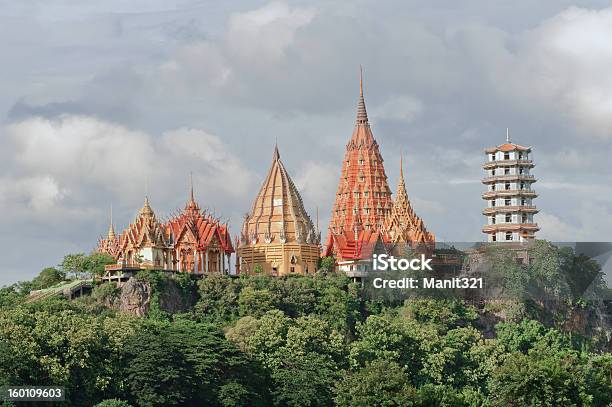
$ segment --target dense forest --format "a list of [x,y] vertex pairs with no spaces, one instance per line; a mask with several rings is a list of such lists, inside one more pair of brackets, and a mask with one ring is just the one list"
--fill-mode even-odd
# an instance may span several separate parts
[[[416,406],[610,406],[612,402],[612,358],[609,331],[598,322],[608,311],[603,301],[563,300],[553,310],[531,299],[473,304],[458,300],[411,299],[396,303],[365,299],[360,285],[343,276],[326,270],[325,262],[317,275],[283,277],[210,275],[197,281],[184,274],[171,277],[157,271],[143,271],[134,278],[152,289],[145,317],[134,316],[119,309],[120,289],[109,283],[96,286],[90,295],[71,301],[57,297],[33,302],[26,301],[31,290],[50,286],[75,271],[75,257],[94,274],[104,260],[96,256],[68,256],[62,267],[45,269],[34,281],[20,283],[0,289],[0,385],[65,385],[68,401],[60,405],[89,406]],[[536,261],[527,276],[557,281],[553,269],[541,269],[544,263]],[[163,299],[170,286],[185,306],[170,313]],[[508,275],[516,273],[514,262]],[[550,262],[550,250],[543,255]]]

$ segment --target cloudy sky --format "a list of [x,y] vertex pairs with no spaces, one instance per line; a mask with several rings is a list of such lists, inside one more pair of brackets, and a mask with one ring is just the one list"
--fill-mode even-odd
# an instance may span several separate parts
[[473,1],[246,1],[136,0],[129,1],[0,0],[0,245],[3,254],[0,285],[33,277],[42,267],[56,265],[66,253],[90,251],[107,228],[109,207],[113,204],[117,230],[133,220],[147,190],[153,207],[161,217],[185,205],[189,174],[192,170],[199,203],[229,221],[235,233],[269,167],[275,140],[313,218],[318,206],[321,226],[325,229],[339,176],[344,147],[352,132],[358,93],[358,66],[364,65],[366,101],[375,137],[379,142],[393,190],[397,182],[400,150],[404,150],[408,193],[417,212],[441,241],[482,241],[482,148],[503,143],[507,126],[514,142],[534,147],[541,237],[566,241],[611,241],[612,221],[612,5],[604,1],[574,2],[561,0]]

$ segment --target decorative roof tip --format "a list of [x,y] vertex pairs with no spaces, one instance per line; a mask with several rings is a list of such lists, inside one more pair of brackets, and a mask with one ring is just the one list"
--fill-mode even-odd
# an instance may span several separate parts
[[193,172],[190,172],[190,200],[191,202],[195,202],[194,195],[193,178]]
[[280,154],[278,149],[278,145],[276,143],[275,146],[273,156],[273,161],[276,161],[280,159]]
[[368,125],[368,118],[365,103],[363,91],[363,69],[360,64],[360,92],[357,112],[357,116],[356,125]]
[[360,96],[363,96],[363,69],[361,63],[360,66]]
[[403,166],[403,154],[401,150],[400,153],[400,182],[402,182],[404,181]]
[[148,196],[145,196],[145,199],[143,207],[140,212],[141,214],[152,215],[153,215],[153,211],[149,203]]
[[509,133],[509,129],[507,126],[506,131],[506,142],[509,143],[510,143]]
[[111,240],[115,238],[115,233],[113,223],[113,207],[111,203],[110,210],[110,221],[108,235],[108,239]]

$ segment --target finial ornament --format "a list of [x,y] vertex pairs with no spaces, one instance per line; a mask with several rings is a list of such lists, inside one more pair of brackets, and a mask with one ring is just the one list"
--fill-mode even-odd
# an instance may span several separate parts
[[193,177],[193,173],[191,170],[190,175],[190,197],[192,202],[194,202],[195,201],[194,196]]
[[359,82],[360,92],[358,105],[357,112],[357,116],[356,125],[368,125],[368,120],[364,97],[363,88],[363,69],[360,64],[360,75]]
[[360,96],[363,96],[363,69],[361,63],[360,66]]
[[107,234],[108,240],[112,240],[116,237],[113,224],[113,206],[111,202],[110,209],[110,221],[108,235]]
[[507,126],[506,131],[506,142],[508,143],[510,142],[509,133],[509,129]]

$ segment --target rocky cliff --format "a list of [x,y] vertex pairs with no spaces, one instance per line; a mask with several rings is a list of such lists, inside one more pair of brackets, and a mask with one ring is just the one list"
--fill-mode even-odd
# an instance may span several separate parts
[[187,311],[194,303],[196,299],[194,293],[181,287],[171,278],[164,279],[162,283],[153,284],[149,281],[135,278],[130,278],[122,287],[116,290],[115,295],[111,296],[107,296],[102,300],[106,306],[134,316],[144,316],[148,314],[152,307],[158,307],[159,310],[170,313],[178,313]]

